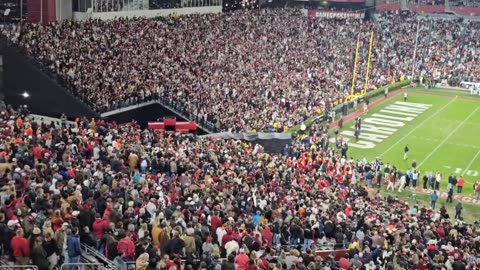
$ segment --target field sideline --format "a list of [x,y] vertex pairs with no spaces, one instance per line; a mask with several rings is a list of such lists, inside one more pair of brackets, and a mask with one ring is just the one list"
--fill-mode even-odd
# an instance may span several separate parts
[[[473,196],[473,184],[480,179],[480,140],[478,136],[480,132],[480,99],[462,94],[457,97],[446,91],[430,91],[407,89],[392,93],[394,97],[381,98],[376,101],[377,105],[366,113],[361,115],[362,121],[362,131],[358,142],[353,138],[354,122],[350,121],[345,123],[341,132],[342,137],[349,141],[349,148],[347,155],[355,159],[366,157],[369,161],[377,157],[381,158],[384,163],[397,166],[402,172],[411,167],[412,162],[416,160],[421,175],[428,172],[438,172],[442,173],[441,190],[446,191],[447,180],[449,175],[463,176],[466,182],[462,196]],[[410,150],[408,161],[403,161],[404,148],[408,143]],[[409,93],[406,103],[402,103],[405,90]],[[422,180],[417,184],[422,186]]]

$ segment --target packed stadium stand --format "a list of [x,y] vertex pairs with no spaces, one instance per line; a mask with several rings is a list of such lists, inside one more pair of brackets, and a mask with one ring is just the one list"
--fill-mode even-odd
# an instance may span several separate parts
[[[40,22],[5,23],[1,25],[1,49],[7,69],[18,61],[20,68],[8,72],[7,97],[16,103],[37,101],[41,105],[14,107],[0,101],[0,269],[72,270],[77,269],[135,269],[139,270],[172,269],[273,269],[354,269],[479,269],[480,233],[478,225],[462,222],[462,209],[450,214],[447,209],[414,205],[376,191],[382,184],[381,162],[350,158],[343,144],[331,145],[332,134],[320,117],[304,128],[306,120],[322,116],[354,94],[364,94],[382,86],[400,82],[416,82],[418,77],[428,77],[454,86],[463,81],[480,81],[480,21],[456,15],[475,14],[475,2],[450,3],[455,16],[426,16],[425,13],[444,13],[449,3],[419,1],[415,3],[378,3],[379,11],[349,7],[321,7],[322,3],[306,5],[312,10],[268,7],[268,3],[258,2],[259,9],[245,10],[251,3],[233,3],[244,10],[219,13],[160,16],[134,16],[103,20],[91,17],[81,20],[48,21],[50,14]],[[77,0],[70,9],[87,14],[136,11],[195,6],[226,6],[226,2],[204,1]],[[124,116],[122,123],[101,116],[148,103],[157,103],[177,118],[163,118],[162,122],[149,110],[149,125]],[[280,151],[271,151],[262,141],[249,141],[249,136],[281,138],[300,125],[293,137],[275,141]],[[223,132],[222,138],[196,135],[196,124],[210,133]],[[392,167],[391,179],[398,186],[405,173]],[[25,85],[39,88],[30,98],[26,91]],[[377,183],[366,182],[366,176],[379,175]],[[49,116],[31,114],[49,112]]]

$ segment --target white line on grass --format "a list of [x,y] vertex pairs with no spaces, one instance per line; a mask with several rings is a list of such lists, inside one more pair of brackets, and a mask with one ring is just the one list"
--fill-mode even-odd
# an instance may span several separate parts
[[469,170],[471,166],[480,154],[480,149],[472,159],[471,161],[462,173],[462,175],[466,175],[464,174]]
[[398,140],[393,144],[385,151],[381,154],[380,153],[379,157],[382,157],[396,146],[402,141],[409,136],[425,123],[431,119],[442,111],[449,105],[455,101],[455,99],[452,99],[446,104],[437,111],[431,115],[419,124],[414,128],[409,131],[411,132],[409,132],[400,139]]
[[418,168],[419,167],[423,164],[442,146],[447,142],[449,138],[455,134],[455,132],[459,130],[463,125],[466,122],[480,109],[480,107],[476,107],[478,108],[476,109],[468,115],[466,119],[465,119],[454,129],[449,133],[445,139],[440,142],[434,150],[430,152],[430,153],[423,161],[418,164]]
[[[471,144],[453,143],[449,142],[446,144],[452,145],[469,148],[474,149],[480,149],[480,146],[471,145]],[[411,136],[411,138],[427,141],[432,142],[441,142],[441,139],[430,138],[426,137],[418,136]]]

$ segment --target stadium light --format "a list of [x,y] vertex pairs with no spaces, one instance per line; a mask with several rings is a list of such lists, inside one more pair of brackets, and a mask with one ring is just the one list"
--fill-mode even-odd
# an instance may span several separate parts
[[30,94],[29,93],[25,91],[26,92],[24,92],[20,95],[24,98],[26,98],[30,97]]

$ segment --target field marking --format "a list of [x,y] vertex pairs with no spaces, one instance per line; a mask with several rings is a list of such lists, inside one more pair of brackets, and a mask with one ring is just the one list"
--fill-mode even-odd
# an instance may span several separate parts
[[447,140],[452,136],[461,128],[464,123],[468,121],[480,108],[480,107],[478,107],[473,111],[454,129],[448,134],[446,138],[439,143],[434,149],[434,150],[430,152],[428,156],[421,162],[417,165],[418,168],[428,160],[440,147],[444,145]]
[[472,158],[471,162],[470,162],[462,173],[462,175],[466,175],[464,174],[469,170],[471,166],[480,154],[480,150],[478,151],[477,151],[476,155]]
[[[472,145],[468,144],[456,143],[447,142],[447,144],[462,147],[477,149],[480,149],[480,146]],[[432,142],[439,142],[442,140],[438,139],[431,138],[419,136],[411,136],[411,138],[427,141]]]
[[412,129],[400,139],[398,140],[393,144],[386,150],[381,154],[380,153],[379,157],[382,157],[391,150],[395,147],[402,141],[409,136],[414,132],[420,127],[424,124],[442,111],[452,103],[456,100],[454,99],[452,99],[446,104],[427,118]]

